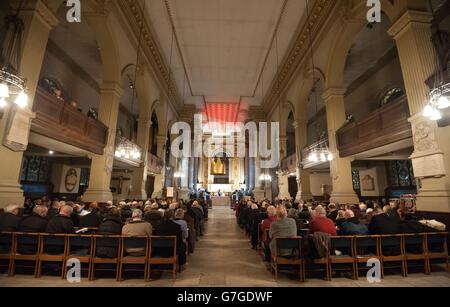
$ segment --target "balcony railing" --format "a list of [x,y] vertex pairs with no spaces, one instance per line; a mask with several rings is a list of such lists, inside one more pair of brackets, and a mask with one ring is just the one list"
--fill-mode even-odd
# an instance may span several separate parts
[[107,141],[108,129],[104,124],[99,121],[89,117],[82,113],[72,106],[59,100],[54,96],[39,88],[38,87],[33,106],[33,111],[36,112],[36,117],[32,122],[32,131],[39,134],[56,140],[88,151],[100,155],[104,153],[104,149]]
[[376,110],[363,119],[354,123],[352,123],[340,129],[337,133],[337,137],[338,149],[341,157],[347,157],[404,140],[412,138],[412,133],[411,124],[407,121],[410,115],[406,95],[395,101]]
[[163,164],[163,160],[160,158],[150,153],[148,153],[147,158],[147,165],[148,173],[153,174],[161,174],[164,165]]

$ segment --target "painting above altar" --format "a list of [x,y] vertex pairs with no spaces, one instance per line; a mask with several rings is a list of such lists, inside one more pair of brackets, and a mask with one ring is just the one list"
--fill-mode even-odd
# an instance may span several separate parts
[[225,165],[222,161],[222,158],[218,157],[215,158],[211,160],[211,175],[226,175],[226,172]]

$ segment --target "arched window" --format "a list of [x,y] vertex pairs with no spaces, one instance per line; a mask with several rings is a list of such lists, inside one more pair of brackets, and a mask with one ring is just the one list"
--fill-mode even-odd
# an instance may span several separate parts
[[380,102],[380,106],[383,106],[388,104],[392,102],[405,95],[405,94],[402,88],[398,87],[395,87],[390,89],[381,96]]

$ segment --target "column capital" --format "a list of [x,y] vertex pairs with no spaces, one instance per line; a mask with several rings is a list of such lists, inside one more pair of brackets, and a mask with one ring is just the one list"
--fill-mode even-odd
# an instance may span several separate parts
[[29,2],[29,4],[22,10],[26,14],[35,14],[35,16],[39,18],[39,20],[49,29],[47,30],[52,30],[59,22],[58,18],[55,15],[41,0],[38,0],[34,2]]
[[151,118],[145,117],[139,117],[137,120],[139,125],[142,125],[146,127],[146,128],[150,128],[152,124],[152,122]]
[[167,141],[167,137],[163,135],[158,135],[156,138],[157,144],[165,144]]
[[345,95],[346,90],[345,88],[335,87],[331,87],[326,89],[325,89],[323,94],[322,97],[325,101],[325,102],[331,99],[338,97],[344,97]]
[[395,38],[402,34],[406,27],[412,23],[424,26],[429,27],[434,17],[429,12],[419,11],[408,10],[395,22],[387,32],[391,36]]
[[118,83],[114,81],[105,81],[101,84],[100,88],[101,92],[109,93],[107,92],[109,92],[117,96],[117,97],[121,97],[124,91],[123,90],[122,86]]

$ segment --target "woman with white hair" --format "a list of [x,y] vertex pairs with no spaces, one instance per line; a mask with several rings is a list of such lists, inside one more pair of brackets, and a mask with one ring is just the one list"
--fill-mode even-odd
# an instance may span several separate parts
[[9,204],[5,209],[4,207],[4,212],[0,214],[0,232],[14,232],[18,230],[19,228],[20,223],[21,219],[19,216],[19,212],[20,206],[13,204]]
[[325,208],[321,205],[318,205],[313,212],[313,216],[309,229],[309,234],[313,234],[319,232],[326,233],[332,236],[337,236],[337,232],[336,227],[333,221],[330,219],[326,217],[326,212]]
[[277,252],[279,256],[290,256],[292,252],[290,249],[288,250],[279,249],[278,251],[275,251],[275,244],[276,238],[286,238],[293,237],[297,236],[297,226],[296,221],[292,219],[287,217],[288,213],[286,207],[281,205],[277,208],[276,213],[278,220],[272,223],[269,231],[269,235],[271,239],[270,246],[272,254]]
[[183,238],[183,242],[187,243],[187,239],[189,235],[189,231],[187,223],[184,219],[184,217],[185,213],[183,209],[179,208],[181,209],[177,209],[174,214],[174,222],[180,225],[182,233]]

